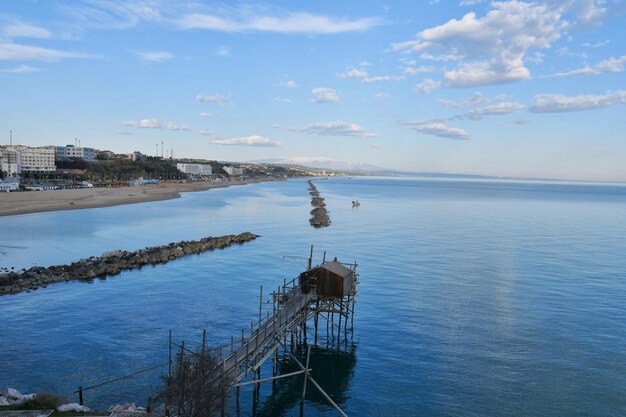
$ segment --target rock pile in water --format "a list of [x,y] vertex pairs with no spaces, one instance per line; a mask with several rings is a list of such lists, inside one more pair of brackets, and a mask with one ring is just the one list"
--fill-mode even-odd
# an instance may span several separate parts
[[312,226],[316,228],[327,227],[329,226],[331,222],[329,217],[324,198],[320,197],[320,194],[316,187],[311,180],[308,180],[311,199],[311,204],[314,208],[310,213],[312,216],[309,221]]
[[177,258],[184,256],[227,247],[233,244],[241,244],[255,239],[259,236],[248,232],[237,235],[229,235],[218,237],[209,237],[194,241],[186,241],[176,242],[163,246],[147,247],[143,249],[131,252],[119,250],[104,253],[98,257],[92,257],[75,261],[68,265],[62,265],[47,267],[35,267],[15,272],[0,274],[0,295],[13,294],[46,286],[56,282],[76,280],[90,280],[95,278],[116,275],[123,271],[141,267],[147,265],[165,263]]

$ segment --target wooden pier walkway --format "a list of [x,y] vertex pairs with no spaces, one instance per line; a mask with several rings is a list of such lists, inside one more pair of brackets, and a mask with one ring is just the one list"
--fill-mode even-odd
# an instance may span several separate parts
[[282,293],[274,293],[278,307],[273,313],[266,316],[256,327],[252,326],[251,334],[247,337],[243,336],[239,341],[229,344],[230,349],[222,352],[222,366],[223,372],[233,383],[237,383],[251,371],[256,371],[272,354],[279,346],[281,341],[297,326],[307,320],[309,312],[309,307],[316,299],[315,290],[303,291],[304,285],[298,285],[295,279],[288,284],[284,285]]

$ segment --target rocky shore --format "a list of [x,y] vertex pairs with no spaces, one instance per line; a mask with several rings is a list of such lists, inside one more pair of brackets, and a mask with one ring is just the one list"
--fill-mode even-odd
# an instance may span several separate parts
[[184,241],[171,243],[163,246],[147,247],[143,249],[130,252],[122,250],[107,252],[98,257],[92,257],[75,261],[68,265],[62,265],[47,267],[35,267],[5,274],[0,274],[0,295],[13,294],[46,286],[56,282],[76,280],[89,280],[118,274],[123,271],[141,267],[147,265],[160,264],[184,256],[227,247],[234,244],[241,244],[257,238],[258,236],[248,232],[237,235],[228,235],[217,237],[209,237],[194,241]]
[[312,216],[309,221],[312,226],[316,228],[327,227],[329,226],[331,222],[329,217],[324,198],[320,197],[320,194],[313,182],[310,180],[308,180],[311,199],[311,204],[314,208],[310,213]]

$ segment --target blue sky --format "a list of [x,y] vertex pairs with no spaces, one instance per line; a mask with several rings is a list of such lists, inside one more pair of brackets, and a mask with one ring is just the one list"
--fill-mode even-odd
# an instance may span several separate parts
[[176,156],[240,161],[281,158],[303,161],[319,158],[361,163],[402,170],[626,182],[626,47],[626,3],[622,0],[565,0],[492,2],[476,0],[404,2],[350,1],[223,3],[203,1],[41,0],[3,0],[0,4],[0,129],[7,137],[12,129],[15,143],[29,145],[70,144],[78,137],[82,145],[124,153],[137,150],[152,155],[163,140],[167,152],[173,148]]

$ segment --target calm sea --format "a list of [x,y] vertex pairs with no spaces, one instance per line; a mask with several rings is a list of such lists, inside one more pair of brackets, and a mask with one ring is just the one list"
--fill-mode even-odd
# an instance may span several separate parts
[[[258,314],[259,285],[268,291],[305,268],[304,262],[284,255],[307,257],[312,244],[316,263],[327,250],[327,256],[359,263],[360,285],[353,332],[339,342],[323,339],[312,355],[313,375],[350,416],[504,416],[508,415],[559,416],[609,416],[626,415],[626,186],[586,184],[371,178],[320,179],[316,183],[330,210],[332,226],[317,230],[309,227],[309,196],[305,179],[268,183],[185,194],[181,199],[116,207],[5,217],[0,218],[0,266],[17,268],[65,263],[114,249],[134,249],[176,241],[249,231],[263,236],[254,242],[125,273],[105,280],[56,284],[30,293],[0,297],[0,387],[13,386],[25,392],[54,391],[76,401],[73,390],[167,360],[168,330],[173,330],[174,340],[200,341],[205,328],[209,343],[220,344],[241,333]],[[134,401],[143,406],[163,371],[159,370],[86,392],[85,403],[98,409],[118,402]],[[261,386],[256,415],[299,415],[298,399],[301,380],[295,378]],[[332,416],[337,415],[309,384],[305,416]],[[242,388],[239,411],[232,400],[229,414],[253,415],[251,387]],[[295,368],[287,359],[280,364],[283,373]],[[362,205],[352,209],[354,198]]]

